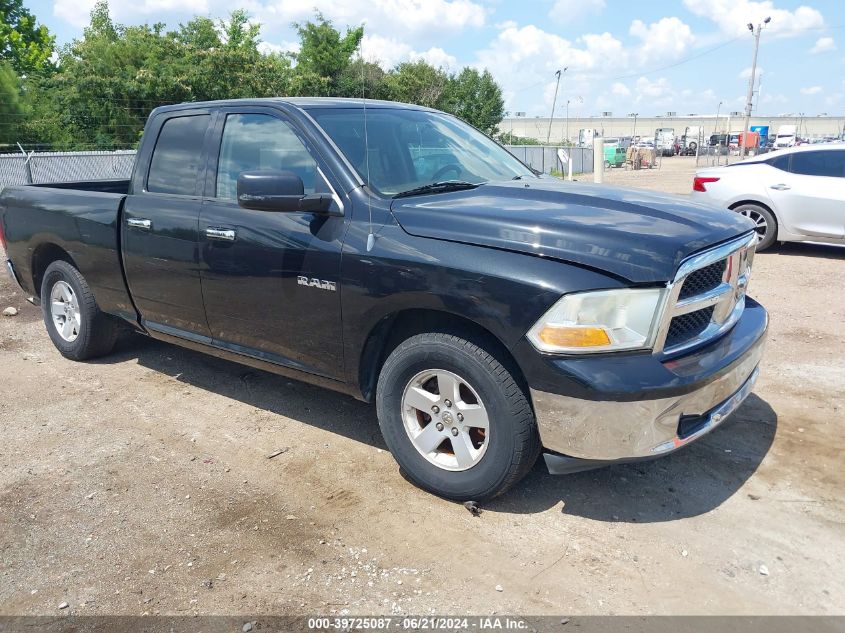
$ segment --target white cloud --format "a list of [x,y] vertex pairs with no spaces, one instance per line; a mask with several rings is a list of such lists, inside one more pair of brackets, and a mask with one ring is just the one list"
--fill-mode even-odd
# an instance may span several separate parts
[[263,53],[266,54],[298,53],[300,49],[300,42],[292,42],[284,41],[279,44],[266,41],[261,41],[258,46],[258,50]]
[[[262,23],[286,26],[289,22],[312,18],[315,8],[339,25],[354,25],[363,23],[367,33],[389,32],[393,34],[399,33],[419,38],[422,42],[424,37],[444,32],[456,33],[469,28],[477,28],[485,25],[487,10],[480,4],[472,0],[345,0],[341,2],[325,0],[244,0],[246,6]],[[180,0],[157,0],[177,4]]]
[[822,37],[817,40],[815,44],[810,51],[811,54],[817,54],[830,51],[836,50],[836,45],[834,39],[831,37]]
[[[130,20],[139,16],[149,16],[165,12],[174,11],[191,14],[207,14],[211,10],[207,0],[141,0],[112,0],[109,4],[110,15],[118,22]],[[53,6],[53,15],[65,20],[75,27],[84,27],[90,24],[90,12],[94,7],[96,0],[55,0]]]
[[437,47],[433,47],[423,52],[412,52],[410,57],[411,61],[416,61],[423,60],[435,67],[442,68],[446,70],[455,70],[458,66],[458,62],[455,56],[449,54],[441,48]]
[[594,14],[599,13],[605,8],[606,4],[605,0],[557,0],[548,14],[551,18],[559,22],[570,23],[584,17],[589,14]]
[[647,25],[641,20],[633,20],[628,33],[642,41],[636,47],[636,56],[638,61],[643,64],[655,61],[678,58],[687,50],[694,40],[691,28],[677,17],[666,17]]
[[673,104],[675,97],[675,93],[665,76],[652,81],[642,75],[635,83],[635,102],[639,103],[644,102],[650,105],[669,105]]
[[765,30],[775,35],[790,36],[799,35],[807,29],[818,28],[824,25],[824,18],[818,10],[808,6],[800,6],[793,11],[775,8],[772,0],[684,0],[684,5],[694,14],[712,21],[726,34],[739,35],[748,32],[747,24],[752,22],[755,26],[767,17],[772,18]]
[[822,92],[822,88],[819,86],[811,86],[807,87],[801,88],[800,93],[807,95],[814,95],[818,94]]
[[410,45],[404,43],[392,38],[385,37],[378,35],[365,35],[362,40],[361,47],[361,53],[364,59],[371,62],[376,62],[386,69],[390,68],[403,61],[409,60],[413,51]]
[[457,68],[458,64],[457,59],[439,47],[432,47],[425,51],[416,51],[408,44],[395,39],[376,35],[365,35],[362,41],[362,54],[365,60],[379,63],[385,70],[389,69],[402,62],[423,60],[436,67],[453,70]]
[[619,82],[614,82],[611,88],[612,94],[619,96],[629,96],[631,93],[630,89],[623,83]]

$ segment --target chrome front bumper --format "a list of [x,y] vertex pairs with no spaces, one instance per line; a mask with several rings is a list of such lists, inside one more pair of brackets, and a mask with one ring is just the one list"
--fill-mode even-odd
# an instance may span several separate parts
[[741,404],[750,393],[758,376],[758,367],[764,346],[760,343],[733,365],[727,372],[696,390],[679,396],[650,400],[628,401],[592,401],[533,390],[531,392],[543,448],[562,454],[560,459],[572,461],[571,468],[559,467],[557,472],[572,472],[600,466],[610,462],[652,458],[671,452],[697,439],[715,428]]

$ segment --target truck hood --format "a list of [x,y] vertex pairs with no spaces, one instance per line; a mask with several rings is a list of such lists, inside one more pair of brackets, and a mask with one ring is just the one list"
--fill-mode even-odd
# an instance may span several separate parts
[[540,179],[483,184],[475,189],[395,199],[391,208],[401,227],[411,235],[496,248],[556,259],[607,272],[635,283],[664,282],[673,277],[681,261],[692,253],[750,231],[753,227],[750,221],[736,213],[693,202],[682,197],[614,187]]

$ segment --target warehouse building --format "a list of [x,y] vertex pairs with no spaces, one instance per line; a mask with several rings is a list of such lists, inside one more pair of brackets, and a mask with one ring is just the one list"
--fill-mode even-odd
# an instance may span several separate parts
[[[580,129],[595,129],[604,137],[634,136],[653,137],[657,128],[673,128],[676,136],[681,137],[688,126],[703,126],[705,134],[737,132],[742,130],[744,115],[739,112],[703,115],[693,114],[680,116],[670,111],[662,116],[614,116],[611,112],[602,116],[553,118],[549,135],[549,117],[536,117],[516,116],[506,117],[499,126],[501,132],[543,141],[548,137],[551,143],[560,144],[566,141],[577,145]],[[829,136],[841,137],[845,131],[845,116],[805,116],[797,115],[751,116],[750,126],[768,125],[773,136],[780,125],[794,125],[798,131],[798,137],[811,139]]]

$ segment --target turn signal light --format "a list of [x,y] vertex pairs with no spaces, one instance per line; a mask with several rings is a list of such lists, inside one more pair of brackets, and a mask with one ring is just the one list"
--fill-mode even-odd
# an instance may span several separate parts
[[705,184],[715,182],[720,179],[717,177],[704,177],[694,176],[693,191],[700,192],[706,192]]
[[606,331],[602,328],[580,327],[554,326],[549,325],[543,328],[539,333],[539,338],[546,344],[559,347],[593,347],[609,345],[611,341]]

